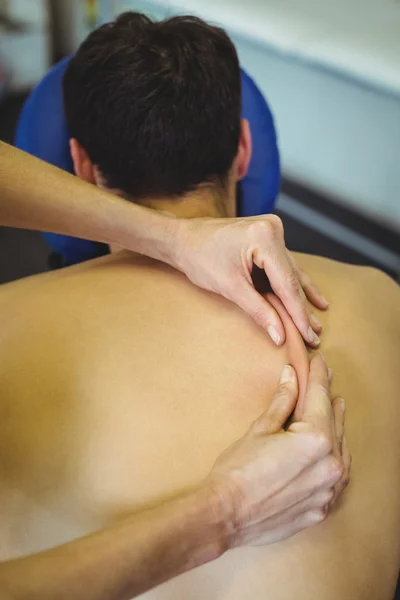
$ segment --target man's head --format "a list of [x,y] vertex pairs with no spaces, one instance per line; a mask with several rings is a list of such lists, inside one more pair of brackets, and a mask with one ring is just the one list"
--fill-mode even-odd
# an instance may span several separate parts
[[159,208],[164,205],[183,204],[179,199],[213,195],[220,213],[232,214],[232,207],[236,182],[245,175],[251,155],[251,140],[247,122],[241,120],[241,89],[239,64],[234,46],[223,30],[213,27],[194,17],[177,17],[156,24],[139,13],[125,13],[114,22],[100,27],[85,40],[70,63],[64,77],[64,101],[66,117],[72,138],[71,149],[76,173],[91,182],[101,184],[134,201]]

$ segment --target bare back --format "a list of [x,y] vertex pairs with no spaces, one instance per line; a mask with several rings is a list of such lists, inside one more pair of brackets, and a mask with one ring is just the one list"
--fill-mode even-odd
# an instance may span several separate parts
[[[4,286],[0,292],[1,323],[0,354],[0,498],[1,558],[5,559],[50,547],[91,531],[120,516],[184,490],[205,477],[221,450],[244,433],[251,422],[267,407],[284,363],[291,361],[300,373],[303,388],[308,356],[299,336],[290,321],[287,344],[280,350],[231,303],[193,287],[183,276],[156,262],[121,254]],[[348,438],[354,461],[353,480],[340,505],[326,523],[270,548],[238,549],[145,595],[153,599],[185,598],[248,599],[325,598],[392,598],[399,561],[400,455],[397,427],[400,411],[399,341],[400,337],[399,289],[380,274],[312,257],[298,256],[298,260],[331,299],[331,309],[320,317],[324,324],[323,351],[335,374],[335,390],[347,399]]]

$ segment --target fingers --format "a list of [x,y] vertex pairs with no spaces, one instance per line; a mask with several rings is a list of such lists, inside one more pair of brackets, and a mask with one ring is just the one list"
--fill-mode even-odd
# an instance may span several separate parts
[[[294,270],[297,272],[303,291],[305,297],[319,307],[328,308],[328,303],[321,295],[318,289],[311,281],[309,276],[297,266],[292,256],[287,252]],[[310,323],[313,330],[318,335],[322,330],[322,325],[313,311],[308,307],[307,303],[305,303]],[[319,340],[315,337],[315,343],[311,345],[318,346]]]
[[[315,355],[310,364],[310,374],[304,404],[304,411],[302,421],[293,423],[289,428],[288,432],[312,434],[307,439],[309,446],[306,452],[310,457],[317,457],[321,459],[300,476],[303,478],[301,485],[299,480],[298,491],[310,489],[315,482],[315,478],[319,479],[320,485],[327,485],[335,491],[329,504],[333,505],[348,483],[351,464],[351,460],[344,434],[345,413],[343,398],[337,398],[331,404],[330,383],[333,373],[328,371],[322,355]],[[324,472],[327,468],[332,480],[326,481]],[[321,460],[325,455],[327,459]]]
[[[298,477],[294,495],[292,487],[287,487],[280,494],[274,510],[269,512],[270,516],[263,521],[258,520],[247,529],[246,534],[247,542],[256,545],[274,542],[285,538],[307,527],[320,523],[326,519],[330,508],[335,498],[334,486],[340,477],[340,473],[337,469],[333,457],[328,457],[305,471]],[[290,497],[284,494],[290,490]]]
[[314,331],[307,305],[306,297],[301,283],[299,273],[289,254],[286,250],[282,232],[281,236],[276,235],[274,240],[275,244],[264,253],[259,252],[254,254],[254,260],[255,264],[264,270],[268,277],[273,290],[281,300],[304,339],[309,344],[315,347],[319,345],[320,341],[317,334]]
[[304,292],[307,298],[313,305],[322,310],[326,310],[330,304],[327,300],[322,294],[319,289],[312,281],[310,277],[301,269],[297,267],[298,272],[300,281]]
[[346,438],[344,435],[342,445],[342,461],[344,466],[343,473],[341,478],[334,488],[334,496],[330,504],[330,507],[334,505],[338,499],[349,483],[350,479],[350,474],[352,459],[348,449]]
[[337,439],[337,443],[339,448],[339,452],[343,469],[342,477],[335,487],[335,494],[331,504],[334,503],[349,483],[351,464],[351,456],[348,449],[346,438],[344,434],[345,412],[345,404],[343,398],[336,398],[333,404],[335,431],[335,435]]
[[328,370],[324,359],[321,354],[317,354],[312,359],[310,363],[310,371],[304,403],[304,410],[302,420],[291,425],[289,429],[293,428],[292,431],[303,431],[308,428],[303,426],[304,423],[310,426],[308,430],[319,432],[326,437],[329,442],[329,453],[332,447],[332,410]]
[[321,490],[311,495],[310,496],[294,505],[289,511],[294,515],[300,515],[306,513],[311,510],[318,509],[328,513],[328,508],[334,496],[334,492],[333,488]]
[[278,387],[274,395],[272,402],[268,408],[254,424],[252,429],[254,433],[271,434],[276,433],[282,430],[285,423],[295,408],[298,397],[298,385],[297,378],[294,368],[287,364],[282,371]]
[[[337,432],[338,430],[343,429],[343,423],[341,425],[340,421],[344,422],[343,421],[343,414],[340,414],[340,405],[335,401],[332,402],[331,420],[331,428],[332,450],[332,454],[336,459],[340,465],[342,471],[344,470],[341,453],[341,439],[338,437]],[[338,418],[338,423],[336,423],[336,415]],[[328,374],[328,380],[329,378],[329,372]]]
[[345,409],[344,402],[343,398],[336,398],[333,403],[333,410],[334,422],[335,434],[337,441],[339,452],[341,456],[342,453],[342,444],[344,432]]
[[290,537],[303,530],[312,527],[321,523],[326,519],[327,515],[327,511],[324,509],[319,509],[315,508],[306,512],[299,514],[297,518],[288,526],[284,529],[285,535],[281,534],[279,538],[281,540]]
[[282,491],[279,497],[279,505],[276,506],[276,513],[281,512],[282,506],[289,507],[301,505],[305,507],[304,510],[312,506],[317,506],[318,502],[313,500],[314,495],[318,498],[322,495],[327,498],[320,506],[323,506],[334,500],[334,490],[343,475],[343,469],[340,462],[331,455],[309,466],[298,475],[295,485],[289,486]]
[[[297,265],[292,255],[287,250],[287,254],[293,269],[297,274],[301,285],[304,298],[306,298],[316,306],[325,310],[328,306],[328,302],[321,294],[319,290],[312,282],[310,277],[299,267]],[[322,325],[313,311],[308,306],[305,301],[305,305],[312,328],[317,335],[322,331]],[[316,337],[313,345],[316,346],[318,341]]]
[[246,536],[238,545],[243,545],[258,546],[270,544],[286,539],[307,528],[309,528],[322,522],[326,519],[328,513],[325,508],[312,508],[304,512],[299,512],[298,509],[293,510],[293,516],[287,513],[283,513],[268,521],[265,525],[265,535],[260,534],[260,525],[255,526],[246,531]]
[[[326,308],[327,303],[309,277],[297,268],[294,260],[286,248],[282,220],[275,215],[264,215],[254,218],[209,220],[197,219],[180,230],[180,243],[179,252],[174,252],[176,267],[187,274],[190,280],[201,287],[219,293],[237,304],[268,332],[274,342],[279,345],[285,341],[285,332],[279,316],[254,289],[251,280],[252,268],[254,264],[265,271],[273,290],[280,299],[306,342],[316,348],[319,344],[319,338],[315,332],[320,331],[321,327],[312,316],[308,307],[306,295],[320,308]],[[182,243],[189,244],[187,250],[183,251]]]
[[278,314],[268,301],[263,298],[254,288],[252,284],[248,283],[247,280],[243,279],[240,293],[236,293],[234,300],[237,305],[243,310],[260,326],[268,333],[274,344],[278,346],[282,345],[285,340],[285,333],[283,325]]
[[305,292],[315,301],[316,305],[322,308],[327,308],[327,303],[309,277],[297,268],[294,260],[286,249],[282,222],[276,215],[269,215],[247,223],[247,246],[241,253],[240,261],[241,273],[240,285],[230,286],[229,297],[254,319],[257,324],[267,330],[274,343],[278,345],[283,344],[285,337],[284,328],[277,314],[254,289],[251,280],[251,272],[253,264],[264,270],[269,280],[273,290],[281,300],[306,342],[315,347],[319,346],[320,341],[316,332],[321,331],[321,325],[308,308]]
[[352,462],[352,458],[348,448],[346,435],[343,437],[342,446],[342,454],[343,462],[345,467],[344,478],[344,487],[348,486]]
[[285,245],[283,225],[281,219],[275,215],[269,215],[262,220],[252,223],[251,261],[265,271],[273,290],[282,301],[305,340],[315,345],[316,341],[307,311],[306,300],[297,271],[287,250]]

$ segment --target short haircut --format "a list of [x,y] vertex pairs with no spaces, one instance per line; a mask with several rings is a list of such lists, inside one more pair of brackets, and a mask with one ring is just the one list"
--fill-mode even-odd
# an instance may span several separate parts
[[223,30],[192,16],[175,17],[159,22],[153,22],[141,13],[129,12],[123,14],[114,22],[102,26],[88,36],[70,62],[64,76],[64,106],[71,137],[76,138],[100,171],[108,187],[120,190],[132,199],[138,201],[143,197],[179,197],[205,183],[225,187],[227,176],[237,153],[240,133],[241,83],[239,63],[234,45]]

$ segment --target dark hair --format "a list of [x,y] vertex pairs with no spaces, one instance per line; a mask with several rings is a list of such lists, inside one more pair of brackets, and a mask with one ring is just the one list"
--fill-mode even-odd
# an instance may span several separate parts
[[64,77],[64,106],[70,134],[78,140],[102,174],[108,187],[119,189],[134,199],[149,197],[181,195],[208,181],[222,187],[237,152],[240,131],[241,89],[239,62],[234,45],[223,30],[190,16],[176,17],[160,22],[153,22],[142,14],[131,12],[122,15],[114,22],[104,25],[89,35],[70,62]]

